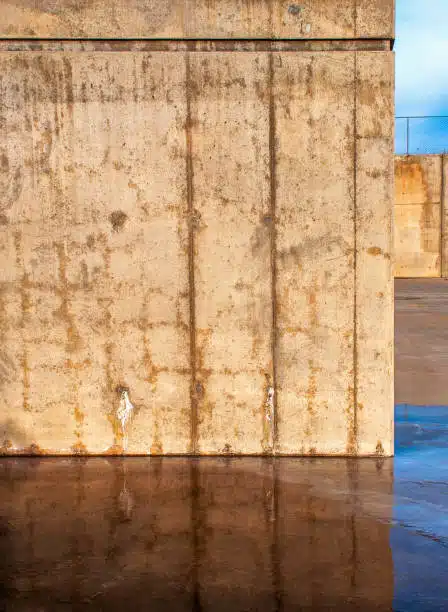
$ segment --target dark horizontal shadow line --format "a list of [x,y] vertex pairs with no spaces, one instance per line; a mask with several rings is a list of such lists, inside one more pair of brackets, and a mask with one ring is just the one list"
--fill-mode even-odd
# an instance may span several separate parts
[[310,463],[318,461],[328,462],[335,461],[345,461],[357,463],[386,462],[393,462],[394,458],[392,455],[383,455],[375,454],[363,455],[337,454],[333,455],[315,454],[290,454],[292,455],[255,453],[249,454],[221,454],[217,453],[204,455],[198,454],[161,454],[155,455],[140,453],[127,454],[81,453],[77,454],[69,453],[48,452],[35,453],[24,451],[0,452],[0,460],[13,460],[32,459],[45,461],[51,459],[72,459],[78,461],[93,459],[113,460],[128,459],[139,459],[158,460],[181,459],[187,461],[197,461],[204,462],[208,460],[233,461],[256,460],[286,462],[290,460],[300,461],[304,463]]
[[343,51],[362,50],[373,50],[386,51],[391,49],[392,41],[388,39],[375,38],[369,39],[236,39],[154,39],[132,38],[0,38],[0,51],[36,51],[45,50],[102,51],[121,51],[125,50],[140,51],[273,51],[300,51],[339,50]]

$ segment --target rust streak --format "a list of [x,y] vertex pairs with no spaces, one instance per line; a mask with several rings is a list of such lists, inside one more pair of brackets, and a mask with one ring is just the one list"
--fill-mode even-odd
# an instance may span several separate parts
[[82,344],[81,339],[75,325],[74,318],[69,308],[69,298],[70,300],[67,276],[67,256],[64,245],[61,243],[54,243],[58,254],[59,264],[59,279],[61,286],[60,292],[61,300],[61,306],[57,312],[66,324],[67,328],[67,349],[70,353],[78,350]]
[[[70,299],[69,286],[67,275],[67,269],[68,257],[63,243],[55,243],[54,245],[57,251],[59,263],[59,276],[60,288],[59,293],[61,300],[61,305],[57,313],[63,320],[66,324],[67,348],[67,352],[72,353],[78,351],[81,347],[82,343],[81,338],[75,325],[74,315],[70,312],[69,303]],[[66,365],[71,377],[71,391],[73,395],[73,414],[75,421],[75,434],[77,441],[72,447],[74,454],[86,454],[87,450],[82,441],[83,428],[85,416],[79,404],[79,395],[78,391],[79,385],[79,370],[86,365],[86,361],[83,363],[75,363],[70,359],[66,359]]]
[[270,229],[271,253],[271,276],[272,310],[271,349],[272,357],[272,386],[274,390],[274,394],[272,400],[272,454],[276,453],[278,441],[277,387],[276,383],[277,377],[277,259],[276,236],[276,207],[277,195],[276,172],[276,122],[274,88],[274,57],[272,52],[269,55],[269,153],[270,175],[270,214],[271,222],[269,225]]
[[189,315],[190,337],[190,364],[191,370],[190,393],[191,412],[190,433],[190,453],[197,454],[198,442],[198,402],[196,390],[196,322],[195,299],[195,282],[194,259],[195,246],[194,223],[194,195],[193,172],[192,131],[191,102],[192,87],[190,57],[188,50],[185,54],[186,72],[186,121],[185,125],[186,147],[186,173],[187,193],[188,215],[188,259],[189,281]]
[[30,399],[30,370],[29,366],[27,342],[26,329],[26,320],[31,308],[31,302],[27,289],[29,285],[29,280],[25,271],[25,267],[22,255],[22,236],[20,232],[14,233],[14,243],[16,254],[16,264],[17,268],[22,270],[22,274],[20,286],[21,309],[22,313],[20,325],[22,336],[22,355],[20,361],[22,369],[22,393],[23,399],[22,403],[24,411],[31,412]]
[[73,445],[72,446],[72,450],[74,455],[87,455],[88,451],[86,447],[82,442],[83,441],[79,440]]
[[[274,415],[272,409],[275,393],[272,395],[271,390],[272,386],[269,374],[265,374],[266,382],[264,386],[264,394],[261,408],[262,422],[262,429],[263,433],[261,443],[263,455],[272,455],[273,451],[273,431],[272,420]],[[229,399],[233,400],[235,399],[232,395]]]
[[376,455],[381,457],[385,456],[385,453],[384,448],[381,442],[382,441],[378,441],[376,448]]
[[[150,327],[148,320],[148,309],[150,292],[146,292],[144,299],[143,310],[140,319],[139,326],[142,333],[143,353],[143,362],[145,374],[145,379],[151,386],[151,391],[154,393],[157,387],[158,377],[163,368],[157,367],[154,363],[152,358],[151,343],[147,331]],[[142,282],[145,280],[142,276]],[[167,367],[165,371],[169,371]]]
[[160,437],[160,431],[159,418],[155,418],[154,423],[153,440],[150,451],[151,455],[163,455],[163,446]]
[[357,292],[357,251],[358,247],[357,240],[357,165],[358,161],[357,138],[357,104],[358,100],[357,89],[358,70],[357,69],[357,54],[355,50],[354,55],[354,107],[353,111],[354,115],[353,120],[354,129],[353,192],[353,221],[354,243],[353,278],[354,279],[353,326],[353,382],[352,403],[351,417],[348,424],[347,451],[349,455],[357,455],[358,451],[358,336],[357,319],[358,315]]

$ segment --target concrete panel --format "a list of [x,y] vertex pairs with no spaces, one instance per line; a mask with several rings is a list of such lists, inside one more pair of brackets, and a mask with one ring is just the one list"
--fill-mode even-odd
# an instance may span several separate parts
[[193,157],[192,193],[195,219],[194,264],[196,324],[196,396],[198,404],[198,452],[259,453],[272,451],[272,421],[270,413],[269,395],[273,382],[271,347],[272,330],[271,259],[272,216],[270,206],[269,159],[269,59],[267,54],[245,53],[233,54],[200,53],[189,56],[189,94],[191,98],[191,145]]
[[397,205],[433,203],[440,203],[441,199],[441,155],[428,155],[426,156],[396,156],[395,161],[395,201]]
[[441,188],[442,192],[441,197],[441,238],[442,242],[441,249],[442,258],[441,267],[441,276],[444,278],[448,278],[448,155],[442,155],[442,179]]
[[442,228],[441,224],[442,180],[442,156],[426,156],[397,157],[395,163],[395,277],[439,277],[441,273]]
[[353,451],[348,442],[353,399],[354,288],[354,171],[354,54],[342,52],[337,54],[274,55],[275,123],[275,163],[277,243],[277,347],[276,360],[278,452],[304,454],[344,454]]
[[[339,454],[393,454],[393,292],[391,262],[392,134],[393,56],[369,53],[334,55],[281,56],[281,67],[275,70],[277,150],[276,154],[278,279],[277,292],[278,351],[277,358],[277,408],[279,452]],[[353,117],[356,117],[356,147],[354,151]],[[326,77],[331,73],[331,92]],[[368,84],[373,80],[373,94]]]
[[[186,190],[185,89],[185,62],[182,54],[36,54],[0,54],[2,103],[0,121],[3,192],[1,198],[2,269],[1,273],[2,337],[2,442],[7,452],[88,453],[130,453],[184,453],[190,449],[188,246]],[[132,419],[124,432],[118,415],[125,390],[134,407]]]
[[120,0],[113,2],[102,0],[0,0],[2,18],[0,37],[55,38],[272,38],[393,38],[393,0],[302,0],[296,3],[286,0]]
[[395,207],[395,278],[429,278],[440,277],[441,273],[440,243],[441,237],[441,225],[440,204],[425,203],[427,204],[401,205]]
[[355,285],[356,289],[355,306],[354,401],[354,412],[350,415],[351,423],[350,445],[354,453],[362,455],[392,455],[394,451],[393,420],[394,388],[393,350],[394,346],[393,312],[394,298],[392,259],[393,240],[392,223],[393,180],[394,58],[392,53],[370,53],[358,52],[355,57],[356,67],[356,134],[355,167],[356,197],[355,222]]
[[355,38],[380,38],[386,36],[393,39],[395,35],[395,0],[356,0],[355,4],[356,18],[356,27]]

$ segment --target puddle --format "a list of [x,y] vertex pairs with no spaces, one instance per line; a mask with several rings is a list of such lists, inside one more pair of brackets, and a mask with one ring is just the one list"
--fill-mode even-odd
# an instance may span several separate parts
[[448,553],[448,469],[446,460],[448,441],[448,407],[423,408],[405,405],[396,407],[396,460],[382,459],[151,458],[33,458],[29,459],[7,458],[0,460],[1,518],[0,608],[6,610],[122,610],[126,604],[136,611],[240,611],[329,610],[446,610]]

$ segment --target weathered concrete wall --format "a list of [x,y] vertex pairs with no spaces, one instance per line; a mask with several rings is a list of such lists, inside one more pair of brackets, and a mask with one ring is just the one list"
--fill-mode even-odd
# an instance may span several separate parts
[[[391,262],[393,81],[393,55],[379,42],[375,52],[359,43],[331,53],[329,44],[308,52],[297,47],[282,51],[268,44],[253,52],[237,46],[220,51],[173,45],[168,51],[150,41],[144,47],[130,42],[120,54],[97,42],[95,50],[73,42],[39,50],[33,43],[19,42],[0,53],[0,106],[2,207],[1,337],[2,349],[1,440],[4,453],[330,454],[392,454],[393,444],[393,294]],[[321,2],[319,15],[333,19],[336,3]],[[133,416],[123,428],[122,411],[130,399]],[[5,3],[31,16],[28,3]],[[391,3],[376,3],[385,20]],[[82,19],[87,19],[94,2],[81,9]],[[350,20],[350,10],[337,9]]]
[[447,157],[440,155],[429,155],[425,156],[405,156],[396,158],[395,167],[395,277],[443,277],[448,275],[448,256],[446,228],[447,175]]
[[0,26],[0,37],[53,38],[205,38],[278,38],[341,39],[374,38],[391,39],[394,35],[394,0],[302,0],[296,3],[288,0],[32,0],[1,0],[2,22]]

